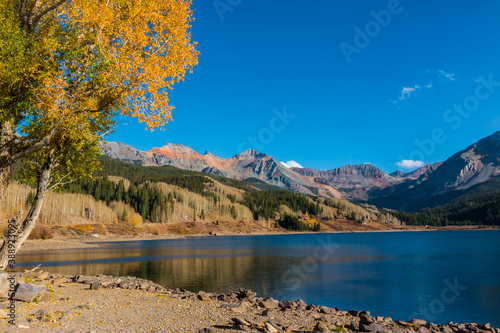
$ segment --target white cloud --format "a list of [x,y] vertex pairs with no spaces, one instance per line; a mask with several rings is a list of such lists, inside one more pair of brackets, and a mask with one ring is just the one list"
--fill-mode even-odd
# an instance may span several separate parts
[[293,167],[298,168],[303,168],[303,166],[302,166],[298,163],[294,161],[290,161],[286,162],[279,162],[288,169]]
[[411,97],[411,94],[421,88],[419,84],[417,84],[413,87],[404,87],[401,92],[401,94],[399,98],[399,100],[403,100]]
[[422,161],[414,160],[403,160],[399,162],[396,162],[396,165],[404,169],[412,169],[419,168],[425,165],[426,164]]
[[443,70],[427,70],[426,73],[432,73],[431,81],[427,84],[422,86],[418,83],[413,86],[405,87],[401,90],[400,96],[398,98],[399,101],[405,100],[409,98],[417,91],[423,89],[431,89],[435,86],[433,81],[435,81],[437,76],[438,83],[443,83],[443,77],[445,81],[455,81],[455,73],[450,73]]
[[438,70],[436,71],[442,75],[440,76],[443,76],[451,81],[454,81],[455,79],[455,73],[448,73],[443,70]]

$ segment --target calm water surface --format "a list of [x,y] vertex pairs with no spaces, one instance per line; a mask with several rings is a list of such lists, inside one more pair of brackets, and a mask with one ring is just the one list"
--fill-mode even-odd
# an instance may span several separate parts
[[33,267],[42,262],[45,270],[67,274],[93,275],[98,274],[131,275],[152,280],[171,288],[183,288],[193,291],[232,291],[242,287],[255,291],[260,295],[286,300],[302,298],[305,302],[346,309],[370,310],[372,315],[389,316],[396,320],[406,320],[416,317],[439,323],[456,322],[488,322],[500,328],[500,231],[444,231],[436,232],[365,233],[251,236],[101,243],[99,248],[72,250],[42,251],[35,254],[17,255],[17,266]]

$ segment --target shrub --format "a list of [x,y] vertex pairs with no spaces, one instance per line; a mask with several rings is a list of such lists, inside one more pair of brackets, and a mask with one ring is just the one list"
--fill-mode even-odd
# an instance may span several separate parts
[[34,226],[34,228],[30,234],[29,239],[44,239],[42,240],[50,239],[54,237],[54,233],[53,230],[45,226],[39,224]]

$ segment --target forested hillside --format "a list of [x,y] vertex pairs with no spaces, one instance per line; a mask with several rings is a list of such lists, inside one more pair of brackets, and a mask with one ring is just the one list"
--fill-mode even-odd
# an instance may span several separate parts
[[[340,199],[306,196],[267,185],[256,179],[243,181],[170,167],[146,167],[133,165],[105,157],[100,157],[101,168],[90,178],[81,178],[74,182],[63,186],[59,192],[50,191],[39,222],[49,225],[59,225],[93,223],[94,227],[73,227],[78,234],[85,228],[88,233],[99,233],[103,226],[98,226],[94,223],[121,223],[135,228],[147,223],[151,226],[168,226],[180,223],[202,222],[218,229],[219,223],[230,227],[232,231],[246,230],[244,222],[266,230],[281,229],[308,231],[333,230],[365,230],[367,221],[377,228],[392,228],[400,224],[441,226],[457,224],[477,224],[498,225],[500,190],[493,195],[478,195],[460,200],[453,204],[413,213],[396,212],[387,210],[380,211],[375,207],[360,203],[353,203]],[[9,188],[7,201],[2,204],[2,210],[12,217],[32,201],[34,191],[27,186],[13,183]],[[169,227],[170,232],[196,232],[177,228]]]
[[[212,221],[217,223],[224,220],[244,220],[267,221],[269,225],[276,225],[273,221],[285,228],[295,230],[320,230],[320,219],[332,220],[336,217],[355,221],[356,217],[377,220],[379,217],[376,211],[370,211],[342,200],[334,200],[307,196],[282,190],[253,179],[246,182],[215,175],[209,176],[202,173],[169,167],[146,167],[133,165],[105,157],[100,157],[101,169],[95,173],[93,178],[82,178],[63,187],[62,193],[86,194],[114,209],[119,219],[125,221],[130,220],[131,215],[138,214],[142,220],[157,223],[180,221]],[[303,222],[298,223],[300,216]]]
[[465,196],[465,199],[461,199],[445,205],[423,209],[415,213],[387,211],[402,221],[409,225],[428,225],[437,226],[460,225],[479,225],[496,226],[500,225],[500,190],[490,192]]

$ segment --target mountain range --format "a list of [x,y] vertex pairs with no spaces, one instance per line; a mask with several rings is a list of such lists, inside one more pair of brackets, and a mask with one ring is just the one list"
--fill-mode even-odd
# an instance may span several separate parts
[[415,211],[422,208],[450,202],[459,197],[469,190],[476,190],[481,184],[484,191],[492,188],[484,185],[500,179],[500,131],[477,142],[452,156],[444,162],[426,165],[411,172],[405,173],[398,171],[388,174],[370,164],[348,165],[326,171],[307,168],[288,168],[269,156],[251,149],[229,158],[220,158],[208,152],[202,155],[185,145],[168,143],[164,146],[146,151],[141,151],[120,142],[108,142],[101,147],[103,154],[114,159],[145,166],[169,166],[247,181],[261,181],[287,190],[309,195],[365,201],[380,207],[410,211]]

